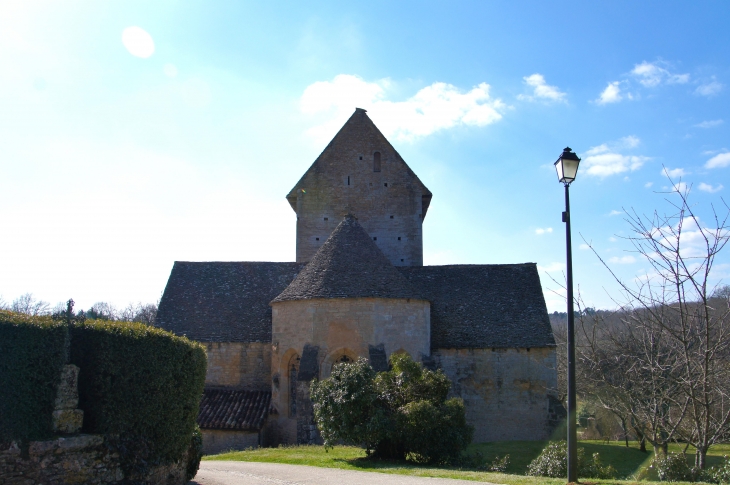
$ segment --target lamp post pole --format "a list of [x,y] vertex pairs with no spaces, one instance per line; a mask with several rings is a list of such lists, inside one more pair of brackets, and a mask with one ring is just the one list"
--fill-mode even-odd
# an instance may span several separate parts
[[566,248],[567,270],[567,375],[568,430],[567,443],[568,455],[567,459],[569,483],[577,482],[577,443],[576,420],[576,392],[575,369],[575,349],[573,287],[572,256],[570,210],[569,195],[569,184],[565,183],[565,211],[563,215],[563,221],[566,225]]
[[561,155],[554,165],[560,182],[564,183],[565,193],[565,209],[562,220],[566,225],[567,290],[567,402],[568,406],[567,413],[568,417],[567,428],[567,478],[569,483],[577,483],[577,445],[576,422],[576,394],[575,361],[574,307],[571,234],[569,187],[576,177],[580,160],[570,148],[566,147]]

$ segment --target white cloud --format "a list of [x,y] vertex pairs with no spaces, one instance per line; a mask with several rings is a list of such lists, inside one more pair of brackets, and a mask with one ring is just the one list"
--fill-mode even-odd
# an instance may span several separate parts
[[132,26],[124,29],[122,33],[122,42],[129,53],[136,57],[145,58],[149,58],[154,53],[155,49],[154,42],[150,34],[140,27]]
[[631,264],[636,262],[636,258],[630,255],[626,255],[628,256],[616,257],[617,256],[612,257],[608,260],[610,263],[619,264]]
[[618,151],[634,148],[640,144],[639,138],[634,136],[628,136],[606,145],[606,143],[593,147],[586,152],[586,156],[581,165],[584,169],[587,175],[603,177],[622,173],[639,169],[650,157],[631,155],[623,155]]
[[538,228],[534,231],[537,235],[541,235],[547,233],[552,233],[553,231],[554,230],[550,227],[546,228]]
[[718,120],[712,120],[704,121],[693,126],[703,128],[710,128],[718,126],[724,123],[725,122],[721,119],[716,119]]
[[696,94],[709,97],[716,95],[723,89],[724,85],[714,80],[710,82],[701,85],[696,88],[695,93]]
[[529,76],[523,77],[524,83],[533,88],[533,95],[518,95],[518,99],[522,100],[531,101],[538,99],[553,101],[565,101],[566,93],[562,92],[555,86],[548,85],[545,80],[543,75],[536,73]]
[[455,86],[440,82],[434,83],[422,89],[405,101],[388,101],[387,94],[394,84],[388,79],[372,82],[368,82],[357,76],[340,74],[331,81],[314,82],[305,89],[300,100],[300,108],[305,114],[320,115],[324,119],[307,133],[319,140],[329,140],[357,107],[365,108],[373,120],[385,135],[403,140],[409,140],[461,125],[472,126],[485,126],[500,120],[507,107],[501,100],[492,98],[489,93],[490,85],[482,83],[467,92],[462,92]]
[[609,214],[607,215],[612,216],[621,215],[624,213],[621,211],[615,210],[611,210]]
[[700,183],[698,187],[700,191],[704,191],[710,193],[714,193],[719,191],[723,189],[723,185],[719,184],[715,187],[709,184],[704,183]]
[[596,101],[599,104],[606,104],[613,103],[621,101],[623,97],[621,93],[620,81],[615,81],[613,82],[609,82],[607,86]]
[[559,262],[553,262],[545,266],[537,265],[539,271],[542,271],[548,273],[562,271],[565,269],[565,263]]
[[617,144],[617,148],[633,148],[637,147],[640,143],[640,139],[633,135],[628,135],[630,136],[623,137],[619,139]]
[[665,67],[661,67],[660,64],[666,64],[659,61],[651,63],[645,61],[640,64],[635,65],[630,74],[636,77],[641,84],[646,87],[655,87],[664,82],[668,84],[684,84],[690,81],[690,74],[674,74],[669,72]]
[[644,186],[645,188],[649,188],[653,186],[653,182],[648,182],[644,184]]
[[582,250],[589,250],[590,248],[590,246],[588,244],[582,243],[579,245],[579,249]]
[[659,173],[662,175],[666,175],[672,178],[676,178],[685,176],[688,173],[683,169],[682,168],[670,169],[665,168]]
[[726,167],[730,165],[730,152],[725,152],[714,156],[709,160],[705,164],[705,168],[721,168]]
[[617,240],[618,239],[613,236],[612,236],[607,239],[611,242],[616,242]]

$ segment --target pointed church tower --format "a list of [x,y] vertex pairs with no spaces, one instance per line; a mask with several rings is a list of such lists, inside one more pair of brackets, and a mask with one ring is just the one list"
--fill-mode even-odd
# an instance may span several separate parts
[[297,215],[296,262],[309,262],[346,214],[353,214],[364,229],[394,266],[423,266],[422,226],[432,195],[370,119],[364,109],[358,108],[286,197]]

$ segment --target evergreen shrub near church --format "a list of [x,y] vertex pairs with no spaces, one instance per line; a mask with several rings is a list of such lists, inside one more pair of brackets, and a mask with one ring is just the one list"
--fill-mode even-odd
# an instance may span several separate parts
[[196,427],[196,420],[203,391],[206,369],[206,354],[202,345],[166,331],[135,322],[116,322],[97,320],[88,320],[71,327],[71,362],[80,367],[79,382],[79,407],[84,410],[84,431],[91,433],[119,435],[119,450],[133,462],[151,464],[177,461],[187,455]]
[[33,316],[0,310],[0,444],[15,441],[23,443],[34,440],[40,440],[52,436],[52,415],[58,382],[61,369],[65,362],[67,353],[68,329],[66,325],[44,316]]
[[364,445],[368,455],[381,458],[408,459],[421,463],[448,463],[456,460],[472,440],[473,428],[466,423],[464,403],[460,398],[446,399],[451,383],[442,372],[425,369],[408,355],[396,354],[390,357],[391,371],[376,373],[364,358],[350,364],[341,364],[334,366],[330,377],[321,381],[312,381],[311,392],[315,419],[326,447],[342,442],[351,445]]

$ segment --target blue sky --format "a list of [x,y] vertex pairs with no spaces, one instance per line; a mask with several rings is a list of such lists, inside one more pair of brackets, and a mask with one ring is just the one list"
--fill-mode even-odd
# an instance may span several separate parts
[[[28,291],[53,304],[73,296],[80,308],[102,300],[121,306],[159,299],[174,260],[294,260],[295,217],[284,197],[356,107],[364,108],[434,195],[424,226],[425,264],[538,262],[550,312],[565,308],[546,273],[561,280],[564,263],[563,191],[551,165],[568,144],[584,159],[572,188],[575,280],[587,305],[612,308],[619,291],[594,254],[580,247],[582,235],[628,281],[650,269],[622,238],[629,229],[619,212],[632,208],[642,214],[665,209],[663,166],[691,187],[691,201],[710,228],[710,204],[720,205],[730,187],[729,95],[730,91],[730,5],[726,2],[287,2],[30,2],[10,0],[0,3],[0,215],[3,233],[0,255],[0,294],[7,302]],[[730,257],[722,255],[712,281],[730,282]]]

